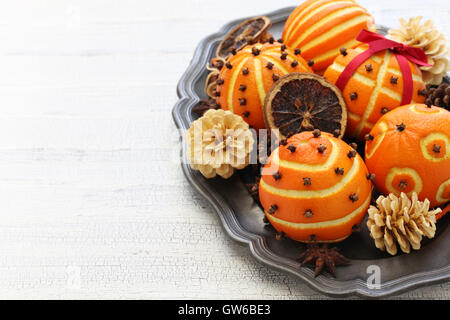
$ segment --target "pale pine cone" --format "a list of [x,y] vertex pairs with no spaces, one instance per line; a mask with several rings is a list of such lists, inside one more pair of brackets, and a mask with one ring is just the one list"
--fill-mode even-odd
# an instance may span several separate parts
[[195,170],[199,170],[204,177],[208,178],[212,178],[218,175],[226,179],[233,175],[235,169],[242,169],[248,165],[251,153],[254,146],[254,139],[248,125],[240,116],[236,115],[229,111],[225,111],[221,109],[217,110],[212,109],[207,111],[202,117],[194,121],[191,125],[185,136],[186,142],[188,143],[187,154],[191,167]]
[[411,200],[403,193],[398,197],[391,193],[388,197],[380,196],[376,201],[377,206],[370,206],[368,212],[369,216],[367,222],[367,226],[370,232],[371,237],[375,240],[375,244],[378,249],[385,251],[392,255],[397,255],[397,244],[404,253],[410,253],[411,247],[415,250],[419,250],[421,246],[421,242],[423,235],[430,239],[435,236],[436,226],[436,215],[441,212],[441,209],[429,210],[430,201],[426,198],[424,202],[418,201],[417,193],[413,192]]
[[402,18],[400,20],[400,29],[390,29],[387,36],[393,40],[414,47],[422,49],[428,57],[428,63],[432,65],[431,67],[420,67],[423,75],[423,79],[426,84],[440,84],[443,78],[450,69],[450,64],[447,58],[449,51],[445,35],[436,30],[432,21],[428,20],[421,24],[422,16],[418,16],[409,19],[409,22]]

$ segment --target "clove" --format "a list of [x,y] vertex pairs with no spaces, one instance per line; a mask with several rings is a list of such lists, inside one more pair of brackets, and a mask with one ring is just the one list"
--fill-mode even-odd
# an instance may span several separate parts
[[406,129],[406,125],[403,123],[399,124],[401,125],[396,125],[397,131],[400,132],[404,131]]
[[304,216],[307,218],[311,218],[313,215],[313,214],[312,210],[309,209],[304,212]]
[[278,206],[275,204],[273,204],[267,211],[268,213],[272,215],[278,210]]
[[321,131],[318,129],[314,129],[313,134],[314,138],[317,138],[321,136]]
[[359,200],[359,198],[356,193],[354,193],[350,195],[349,198],[353,203]]
[[290,145],[286,148],[293,153],[296,151],[296,147],[295,146],[291,144],[292,145]]
[[303,182],[304,186],[308,186],[312,184],[311,181],[311,179],[307,177],[301,179],[303,179]]
[[317,147],[318,152],[322,154],[327,148],[325,145],[321,144],[320,144],[318,148]]
[[347,155],[349,159],[356,157],[357,153],[355,150],[350,150],[352,151],[349,151]]
[[282,177],[282,176],[279,172],[279,171],[276,172],[272,174],[274,175],[272,175],[274,179],[275,180],[277,181],[281,179]]

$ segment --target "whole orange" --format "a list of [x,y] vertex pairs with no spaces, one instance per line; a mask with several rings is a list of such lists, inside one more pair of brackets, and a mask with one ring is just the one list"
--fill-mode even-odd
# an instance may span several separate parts
[[283,32],[283,36],[284,43],[292,48],[298,48],[302,50],[302,55],[307,61],[311,60],[314,62],[313,69],[320,74],[331,64],[336,56],[338,56],[340,48],[353,48],[361,44],[355,39],[362,29],[366,29],[375,32],[376,30],[372,16],[362,7],[354,1],[322,0],[309,0],[304,2],[291,13],[285,25]]
[[222,109],[231,111],[236,114],[241,115],[247,123],[256,129],[261,129],[265,128],[262,110],[265,97],[274,82],[286,74],[296,72],[305,72],[312,73],[312,70],[298,52],[293,51],[279,43],[273,43],[259,44],[246,46],[229,59],[225,66],[221,69],[217,84],[216,91],[219,96],[216,100]]
[[376,175],[374,182],[377,189],[385,195],[392,193],[398,195],[403,192],[410,196],[415,191],[422,202],[427,197],[432,207],[442,204],[450,200],[450,112],[438,107],[428,107],[423,104],[413,104],[397,108],[380,118],[367,137],[365,152],[365,161],[370,172]]
[[353,227],[358,226],[363,219],[370,204],[371,198],[372,185],[368,177],[368,171],[361,157],[348,145],[343,141],[334,137],[330,134],[322,132],[320,136],[311,132],[302,132],[289,138],[286,144],[281,146],[272,152],[266,165],[263,169],[259,189],[260,202],[264,208],[266,216],[277,231],[282,232],[291,239],[303,242],[336,242],[341,241],[348,237],[352,232]]
[[[403,77],[397,60],[394,54],[389,50],[385,50],[375,54],[364,62],[356,71],[349,80],[344,89],[343,94],[348,110],[348,120],[346,136],[350,138],[355,138],[359,140],[363,140],[364,136],[372,129],[374,125],[383,114],[393,109],[402,105],[403,85]],[[337,57],[333,63],[325,72],[324,77],[329,81],[335,84],[345,67],[359,54],[366,50],[368,46],[364,44],[355,49],[347,50]],[[422,92],[425,88],[420,69],[415,64],[408,62],[412,71],[413,83],[413,90],[412,103],[425,103],[425,97]]]

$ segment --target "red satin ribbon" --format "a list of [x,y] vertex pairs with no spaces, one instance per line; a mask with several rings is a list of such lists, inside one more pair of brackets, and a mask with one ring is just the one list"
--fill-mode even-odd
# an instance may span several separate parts
[[413,83],[412,72],[408,62],[408,60],[420,66],[432,66],[428,64],[427,58],[423,50],[405,45],[386,38],[382,35],[365,30],[362,30],[357,37],[358,41],[366,43],[369,45],[369,49],[356,56],[346,67],[337,80],[336,85],[342,92],[353,74],[362,63],[376,53],[387,49],[391,50],[394,54],[399,64],[403,79],[403,88],[402,105],[408,104],[411,102],[413,93]]

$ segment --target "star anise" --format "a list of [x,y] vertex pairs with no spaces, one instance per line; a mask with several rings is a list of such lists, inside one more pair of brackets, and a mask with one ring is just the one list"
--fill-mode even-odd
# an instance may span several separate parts
[[321,273],[324,267],[326,267],[327,271],[335,277],[336,277],[336,266],[345,265],[349,265],[351,261],[338,252],[338,247],[328,248],[328,244],[322,244],[321,246],[318,244],[308,244],[306,250],[296,259],[301,262],[300,268],[306,264],[315,264],[314,275],[316,277]]

